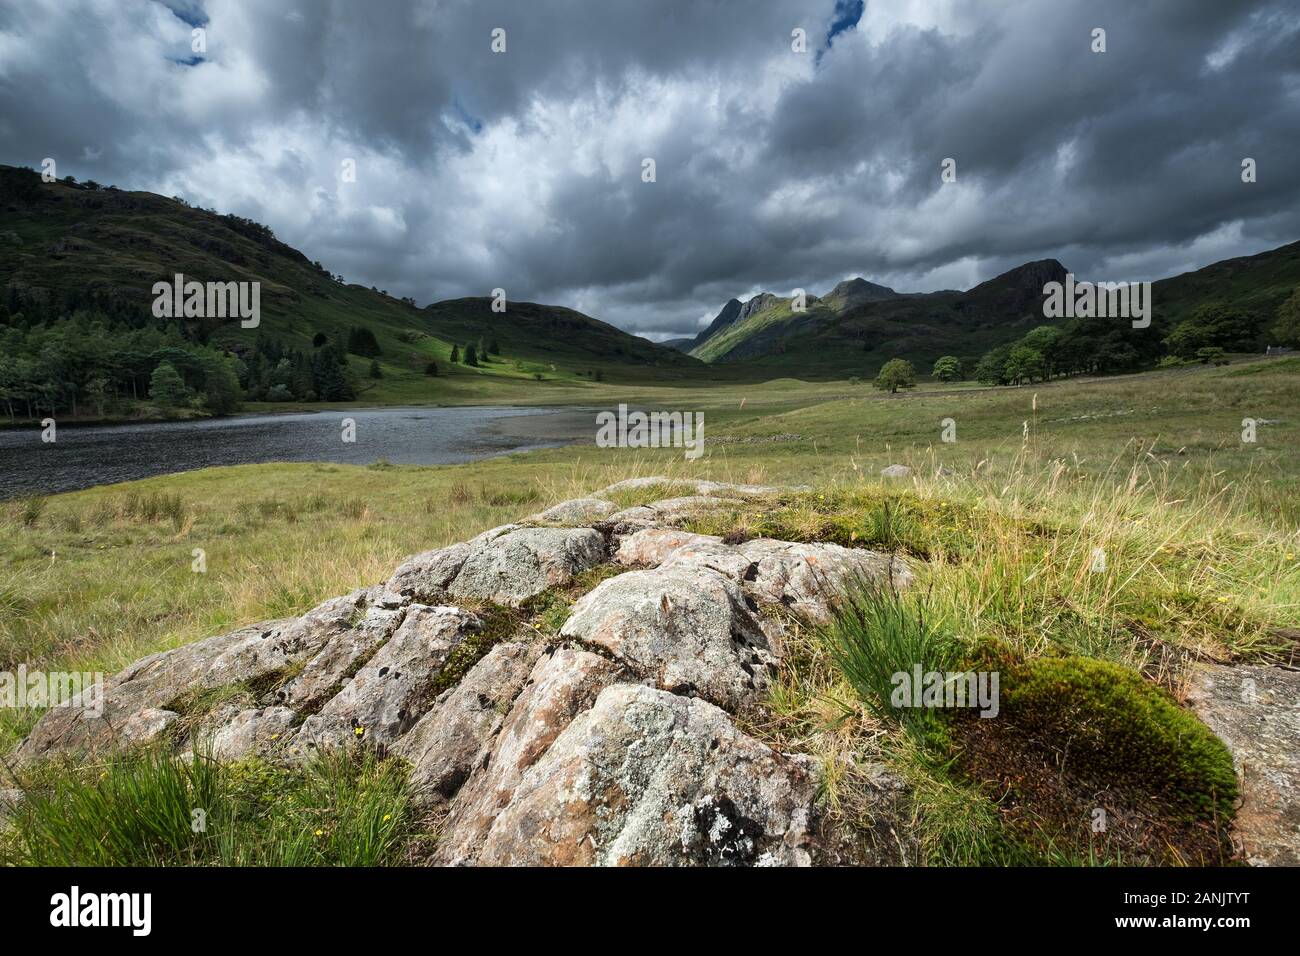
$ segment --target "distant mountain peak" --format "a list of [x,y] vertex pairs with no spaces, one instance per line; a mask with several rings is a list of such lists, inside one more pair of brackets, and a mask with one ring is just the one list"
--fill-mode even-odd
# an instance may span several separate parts
[[741,312],[742,304],[738,299],[732,298],[724,306],[708,327],[696,335],[693,340],[693,346],[698,346],[718,332],[734,323]]
[[1063,282],[1068,271],[1065,266],[1056,259],[1050,258],[1025,263],[984,282],[971,289],[971,293],[988,288],[1036,289],[1040,294],[1045,283],[1056,281]]
[[899,293],[891,288],[857,277],[841,281],[828,293],[823,298],[843,310],[866,302],[878,301],[898,297]]
[[736,321],[742,321],[752,315],[767,308],[777,300],[777,296],[770,292],[762,292],[745,302],[741,308]]

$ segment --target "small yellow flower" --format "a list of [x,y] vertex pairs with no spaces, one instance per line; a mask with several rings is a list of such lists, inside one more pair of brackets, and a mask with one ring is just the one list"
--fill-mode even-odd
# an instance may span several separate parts
[[324,831],[320,829],[317,829],[314,835],[318,837],[323,836]]
[[357,727],[354,732],[357,737],[363,736],[364,732],[364,727]]
[[1287,554],[1286,556],[1286,560],[1290,561],[1295,560],[1295,555],[1293,554]]
[[1220,603],[1225,603],[1228,601],[1228,597],[1221,596],[1216,599]]
[[270,738],[273,741],[278,739],[280,735],[277,733],[271,735]]
[[391,818],[391,814],[385,814],[382,819],[384,823],[385,822],[389,821]]

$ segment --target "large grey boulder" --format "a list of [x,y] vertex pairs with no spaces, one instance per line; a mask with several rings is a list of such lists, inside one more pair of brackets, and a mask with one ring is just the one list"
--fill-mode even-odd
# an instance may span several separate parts
[[903,478],[910,477],[912,473],[912,469],[907,466],[899,464],[893,464],[881,469],[880,476],[887,478]]
[[502,810],[509,805],[525,774],[542,756],[579,713],[591,707],[600,691],[617,680],[621,669],[611,661],[592,653],[562,647],[542,657],[535,665],[524,689],[509,712],[487,759],[475,768],[467,784],[460,790],[442,827],[435,860],[445,864],[461,864],[470,860]]
[[565,501],[528,518],[528,522],[542,524],[556,524],[564,526],[589,526],[607,517],[619,509],[616,505],[605,499],[591,497]]
[[606,539],[601,533],[589,528],[521,528],[498,536],[474,546],[448,590],[454,597],[479,599],[515,606],[551,587],[564,584],[575,575],[604,561],[607,554]]
[[671,692],[698,695],[734,711],[752,702],[767,685],[775,661],[762,630],[751,614],[739,585],[724,574],[703,566],[680,565],[645,571],[632,571],[607,579],[578,601],[561,631],[562,637],[575,638],[608,651],[638,674]]
[[538,644],[511,642],[497,645],[473,667],[457,685],[443,694],[414,728],[393,747],[393,752],[413,763],[410,779],[415,803],[422,805],[438,805],[455,796],[474,768],[481,764],[543,648]]
[[1277,667],[1202,665],[1194,671],[1187,699],[1196,713],[1224,742],[1231,751],[1240,782],[1241,802],[1234,824],[1234,833],[1244,858],[1253,865],[1300,866],[1300,672]]
[[480,619],[458,607],[411,605],[396,632],[319,712],[306,718],[295,740],[295,751],[363,742],[385,748],[410,729],[433,703],[435,682],[447,660],[465,637],[482,629]]
[[347,677],[389,639],[402,621],[405,610],[388,608],[374,602],[380,597],[380,588],[371,588],[321,605],[288,629],[291,634],[298,628],[325,638],[319,649],[307,662],[301,672],[276,692],[277,702],[299,712],[317,708],[336,694]]
[[524,774],[478,846],[463,861],[491,865],[808,865],[811,861],[815,777],[807,761],[785,757],[737,730],[725,713],[711,704],[639,685],[617,684],[603,689],[592,708],[578,715]]
[[[25,763],[53,752],[90,752],[149,739],[162,731],[176,716],[168,707],[183,696],[240,682],[253,683],[273,675],[315,653],[329,638],[329,627],[319,621],[269,621],[142,658],[105,681],[98,706],[86,707],[79,700],[48,710],[13,754],[16,763]],[[173,718],[162,716],[162,712],[172,712]]]

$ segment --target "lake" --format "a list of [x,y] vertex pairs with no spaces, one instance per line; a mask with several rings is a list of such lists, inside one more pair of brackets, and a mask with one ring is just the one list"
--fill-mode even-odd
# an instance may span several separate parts
[[[208,467],[276,461],[315,461],[369,465],[382,457],[395,464],[448,464],[566,444],[579,440],[593,441],[595,427],[593,410],[504,407],[358,409],[263,415],[246,415],[194,421],[93,426],[59,426],[54,443],[43,443],[40,428],[0,431],[0,500],[35,494],[46,494]],[[343,441],[344,418],[355,421],[355,442]]]

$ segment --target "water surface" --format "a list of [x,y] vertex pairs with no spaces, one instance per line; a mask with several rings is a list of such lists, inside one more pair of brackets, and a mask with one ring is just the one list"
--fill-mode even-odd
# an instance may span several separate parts
[[[395,464],[446,464],[564,444],[584,434],[591,435],[591,413],[565,409],[502,407],[458,407],[450,408],[390,408],[240,416],[195,421],[94,426],[59,425],[55,443],[42,443],[40,428],[0,431],[0,499],[65,491],[206,467],[279,461],[369,464],[382,457]],[[355,443],[342,441],[344,418],[355,420]]]

